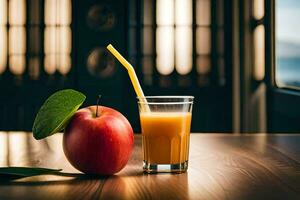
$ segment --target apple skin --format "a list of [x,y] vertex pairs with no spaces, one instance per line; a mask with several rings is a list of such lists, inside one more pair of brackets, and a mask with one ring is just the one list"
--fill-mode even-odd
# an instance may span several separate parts
[[90,106],[90,107],[79,109],[74,115],[67,126],[63,135],[63,147],[65,155],[71,164],[77,169],[87,174],[108,175],[115,174],[125,167],[130,157],[133,148],[134,140],[134,136],[132,128],[127,119],[119,112],[111,108],[103,106],[98,106],[98,117],[96,117],[96,106]]

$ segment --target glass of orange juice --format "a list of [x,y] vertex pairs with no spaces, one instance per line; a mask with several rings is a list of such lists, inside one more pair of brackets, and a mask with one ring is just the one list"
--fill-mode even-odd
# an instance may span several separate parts
[[147,96],[143,98],[138,98],[138,102],[142,134],[143,158],[143,170],[148,173],[169,172],[181,173],[186,171],[188,167],[189,145],[190,131],[192,114],[193,96]]

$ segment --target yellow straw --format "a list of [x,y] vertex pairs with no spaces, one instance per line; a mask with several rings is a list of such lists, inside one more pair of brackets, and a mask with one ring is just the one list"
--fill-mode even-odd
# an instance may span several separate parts
[[[139,82],[137,76],[133,67],[111,44],[110,43],[107,47],[107,48],[118,60],[127,70],[131,81],[135,91],[137,95],[142,101],[146,102],[146,100],[143,92]],[[148,106],[145,106],[146,110],[149,110]]]

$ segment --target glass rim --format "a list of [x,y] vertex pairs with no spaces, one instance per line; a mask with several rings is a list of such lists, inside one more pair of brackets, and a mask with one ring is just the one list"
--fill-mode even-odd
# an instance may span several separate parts
[[151,98],[156,99],[154,98],[161,99],[173,99],[171,98],[178,99],[194,99],[194,96],[183,95],[181,96],[177,95],[177,96],[170,95],[166,96],[160,95],[158,96],[150,96],[138,97],[135,98],[139,99],[147,99]]
[[[136,97],[138,100],[138,104],[151,105],[172,105],[189,104],[193,104],[194,96],[146,96],[144,97]],[[160,100],[172,99],[174,100],[179,99],[176,101],[166,101],[152,102],[148,102],[147,99],[162,99]],[[182,99],[188,99],[188,101],[181,101],[179,100],[184,100]]]
[[138,104],[151,105],[174,105],[189,104],[193,104],[193,101],[183,102],[140,102],[139,100]]

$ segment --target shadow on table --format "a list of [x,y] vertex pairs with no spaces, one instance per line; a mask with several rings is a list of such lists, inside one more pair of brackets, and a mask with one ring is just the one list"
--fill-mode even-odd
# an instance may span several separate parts
[[[79,173],[75,173],[57,172],[46,174],[33,176],[23,177],[18,176],[14,175],[1,175],[0,178],[0,185],[29,185],[27,186],[34,185],[45,185],[66,184],[70,184],[82,182],[87,181],[104,181],[108,179],[116,179],[124,177],[133,177],[146,175],[141,171],[141,172],[132,171],[123,175],[124,174],[116,175],[91,175]],[[50,180],[46,177],[45,179],[45,176],[53,176]],[[57,179],[53,178],[54,175]]]
[[[69,179],[56,179],[48,180],[44,178],[40,179],[41,176],[22,177],[16,176],[1,176],[0,183],[0,185],[29,185],[27,186],[34,185],[50,185],[71,183],[75,183],[83,181],[89,181],[94,180],[105,181],[109,176],[89,175],[77,173],[69,173],[59,172],[61,173],[49,174],[50,175],[54,175],[60,178],[65,177]],[[41,175],[44,176],[46,175]]]

